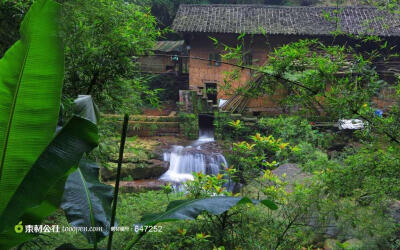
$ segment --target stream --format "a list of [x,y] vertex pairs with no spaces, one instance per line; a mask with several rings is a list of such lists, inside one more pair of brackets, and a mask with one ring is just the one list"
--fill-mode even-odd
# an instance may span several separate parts
[[209,175],[217,175],[223,168],[228,166],[227,162],[223,154],[218,152],[217,146],[214,139],[214,134],[212,129],[200,129],[198,140],[192,141],[188,146],[176,145],[172,146],[172,148],[163,154],[164,161],[169,162],[169,169],[158,179],[178,185],[186,181],[195,179],[192,174],[194,172],[200,173],[199,172]]

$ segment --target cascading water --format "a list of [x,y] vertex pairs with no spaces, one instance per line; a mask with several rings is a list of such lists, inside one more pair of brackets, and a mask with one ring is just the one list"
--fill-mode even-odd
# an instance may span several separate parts
[[188,146],[173,146],[170,151],[164,153],[164,161],[168,161],[170,164],[169,170],[160,177],[160,180],[175,183],[181,183],[189,180],[193,180],[192,172],[217,175],[224,166],[228,167],[225,157],[220,153],[216,153],[214,150],[210,149],[210,144],[214,143],[214,138],[213,131],[201,129],[199,133],[199,139],[193,142]]

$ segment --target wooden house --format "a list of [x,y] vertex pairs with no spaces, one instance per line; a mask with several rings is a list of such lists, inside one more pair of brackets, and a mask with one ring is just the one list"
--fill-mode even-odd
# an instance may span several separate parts
[[181,74],[187,72],[187,59],[181,57],[187,55],[186,46],[184,40],[179,40],[177,41],[157,41],[153,49],[152,50],[152,54],[145,56],[140,57],[138,61],[139,63],[141,72],[148,73],[159,74],[170,73],[174,73]]
[[[224,83],[225,73],[232,70],[232,66],[220,63],[222,50],[215,47],[210,37],[214,37],[222,43],[234,46],[238,43],[237,36],[245,32],[244,60],[249,64],[264,64],[268,59],[269,52],[276,48],[293,41],[309,38],[317,38],[326,43],[342,44],[351,42],[348,37],[338,36],[334,38],[333,33],[338,30],[351,35],[372,34],[386,39],[390,46],[400,45],[400,19],[398,14],[389,13],[372,7],[360,6],[336,8],[332,7],[293,7],[254,5],[181,5],[174,20],[172,29],[183,34],[186,43],[189,47],[189,88],[200,92],[206,90],[207,93],[211,93],[215,90],[216,95],[208,95],[215,102],[222,100],[227,100],[230,96],[223,92],[221,87]],[[283,112],[278,101],[285,95],[284,91],[278,91],[272,95],[250,100],[244,104],[247,112],[274,114]],[[380,72],[390,78],[396,72],[400,73],[399,63],[394,62],[388,67],[377,67]],[[237,87],[251,79],[255,75],[249,69],[241,70],[240,79],[231,84]],[[372,49],[367,46],[361,49],[367,50]]]

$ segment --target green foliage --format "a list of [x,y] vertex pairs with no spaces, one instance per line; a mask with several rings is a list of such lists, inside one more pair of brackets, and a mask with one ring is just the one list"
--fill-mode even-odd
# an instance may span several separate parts
[[220,139],[236,141],[240,139],[247,139],[249,135],[255,132],[252,127],[245,125],[243,121],[239,119],[234,117],[230,113],[215,112],[214,117],[214,123],[215,135],[217,139]]
[[[77,170],[70,174],[67,179],[65,184],[63,197],[61,207],[64,211],[67,218],[71,225],[75,227],[97,227],[108,228],[110,223],[111,204],[113,197],[113,187],[99,183],[99,168],[96,163],[83,158],[79,162]],[[91,121],[93,124],[97,124],[100,118],[99,112],[91,97],[87,95],[80,95],[74,102],[73,111],[75,115]],[[82,232],[91,244],[92,242],[96,249],[97,243],[103,238],[109,234],[107,230],[100,232]]]
[[78,163],[83,154],[88,152],[97,145],[97,129],[95,125],[84,119],[77,117],[73,117],[55,137],[26,174],[20,184],[19,183],[15,192],[5,204],[5,208],[0,215],[3,223],[0,226],[0,246],[5,247],[15,245],[30,238],[35,235],[15,234],[14,230],[9,230],[20,220],[27,224],[38,224],[58,208],[63,194],[64,184],[71,170],[78,165]]
[[179,90],[183,87],[176,83],[177,79],[176,75],[169,74],[162,74],[153,76],[149,79],[148,80],[148,84],[150,89],[155,90],[161,89],[159,95],[160,102],[161,101],[172,101],[177,102],[179,99]]
[[1,36],[0,43],[0,57],[2,57],[7,49],[15,42],[19,39],[19,26],[24,16],[28,10],[33,1],[30,0],[5,0],[0,2],[0,13],[1,21],[0,38]]
[[[113,83],[111,83],[104,88],[97,98],[101,98],[102,99],[99,103],[101,106],[103,112],[110,113],[128,113],[137,114],[141,112],[141,108],[148,106],[154,107],[158,107],[160,103],[158,96],[162,89],[150,89],[147,82],[149,80],[145,77],[135,75],[130,79],[126,79],[122,78],[113,80]],[[95,92],[92,94],[96,94]]]
[[[211,175],[206,175],[201,173],[193,173],[194,180],[190,180],[184,183],[185,190],[190,194],[189,197],[196,199],[208,197],[215,195],[219,195],[232,196],[232,193],[226,191],[224,185],[229,180],[224,177],[228,174],[218,174],[217,176]],[[230,169],[233,170],[235,169]]]
[[232,153],[228,157],[229,164],[238,170],[241,182],[247,184],[255,178],[258,177],[263,169],[271,169],[275,168],[279,165],[278,161],[288,156],[289,152],[297,148],[291,147],[289,143],[282,142],[282,139],[275,139],[272,135],[268,136],[261,136],[258,132],[255,136],[251,136],[252,143],[244,141],[233,143]]
[[[261,88],[276,88],[278,85],[286,89],[289,94],[285,99],[285,105],[291,105],[298,104],[306,108],[305,111],[320,114],[323,112],[333,119],[345,117],[351,117],[357,113],[360,108],[364,103],[368,103],[377,92],[383,87],[384,81],[381,80],[372,65],[373,55],[367,55],[355,52],[351,47],[333,46],[327,46],[316,40],[300,40],[300,41],[285,45],[275,50],[267,64],[261,68],[265,72],[271,72],[270,76],[267,76],[268,82],[274,81],[278,84],[267,84],[266,80]],[[301,87],[282,81],[284,78],[292,82],[301,83]],[[344,71],[349,72],[357,72],[357,74],[339,74]],[[355,58],[349,62],[348,54],[351,54]]]
[[[148,191],[148,192],[136,194],[128,193],[123,193],[119,195],[117,214],[118,222],[118,226],[131,226],[133,221],[139,221],[142,214],[152,213],[156,213],[164,211],[168,204],[167,196],[161,191]],[[55,249],[59,246],[65,243],[73,243],[77,248],[92,249],[93,245],[89,243],[83,234],[72,232],[65,232],[51,235],[42,234],[33,241],[21,247],[22,250],[41,249]],[[167,244],[177,239],[179,226],[181,228],[181,223],[169,223],[168,225],[160,224],[162,228],[161,232],[148,233],[138,244],[136,249],[151,249],[158,246],[161,248],[163,244]],[[133,231],[122,232],[114,233],[113,242],[113,248],[118,249],[123,249],[128,241],[137,234]],[[62,210],[57,210],[54,214],[46,219],[42,224],[54,224],[66,227],[70,226]],[[170,200],[182,199],[184,197],[179,193],[170,193]],[[98,247],[105,249],[107,244],[106,240],[99,242]],[[190,222],[186,221],[183,223],[187,226]]]
[[230,114],[224,113],[216,113],[214,121],[215,132],[217,139],[231,140],[236,141],[240,139],[249,139],[251,134],[258,133],[271,135],[275,137],[291,143],[295,145],[302,142],[307,142],[312,144],[319,148],[327,148],[331,146],[336,137],[334,134],[322,132],[313,129],[309,121],[299,116],[260,117],[254,126],[245,126],[243,121],[233,119]]
[[[12,228],[25,216],[31,220],[25,222],[41,221],[54,206],[54,199],[58,199],[53,189],[63,183],[62,178],[75,162],[75,155],[55,155],[55,145],[60,145],[59,137],[51,142],[55,131],[58,115],[63,73],[63,52],[58,34],[58,19],[60,8],[58,4],[52,1],[40,0],[32,7],[22,22],[20,30],[21,38],[8,50],[0,61],[0,90],[2,94],[0,106],[0,190],[0,216],[2,220],[0,227],[0,242],[1,248],[6,248],[31,238],[26,235],[17,234]],[[86,151],[96,143],[91,136],[80,137],[79,130],[77,142],[82,143],[77,147],[72,147],[64,152],[71,150],[78,155]],[[52,180],[41,186],[36,185],[37,178],[44,178],[52,175]],[[49,169],[51,160],[58,161],[60,165],[60,169],[53,168]],[[30,194],[32,184],[37,187],[36,193]],[[90,128],[85,124],[81,124],[83,131]],[[62,141],[61,144],[65,145],[69,141]],[[66,129],[65,133],[72,132]]]
[[[374,63],[382,58],[399,57],[392,49],[387,50],[387,41],[376,36],[360,35],[361,36],[349,36],[357,42],[356,46],[348,45],[326,45],[317,39],[311,40],[301,40],[287,44],[275,49],[265,65],[251,67],[261,78],[256,85],[251,83],[243,88],[237,88],[236,94],[254,97],[266,94],[271,94],[278,90],[283,90],[287,93],[281,101],[281,105],[285,108],[295,107],[299,108],[298,113],[309,116],[323,116],[335,121],[344,118],[358,118],[368,122],[368,130],[384,135],[399,145],[399,127],[392,122],[397,120],[398,109],[388,110],[386,119],[378,119],[374,113],[375,104],[373,99],[387,84],[377,72]],[[225,57],[234,58],[238,61],[237,65],[241,65],[240,54],[244,51],[235,49],[234,45],[225,49],[226,53]],[[236,74],[237,68],[230,72],[235,75],[224,81],[228,86],[232,81],[240,79],[240,74]],[[362,45],[367,45],[372,42],[378,48],[371,51],[357,49]],[[398,99],[398,95],[393,98]]]
[[216,139],[227,139],[227,125],[230,120],[231,120],[230,115],[229,113],[219,112],[215,112],[214,115],[214,120],[213,124],[214,128],[214,135]]
[[339,196],[358,196],[359,199],[366,201],[373,199],[377,200],[381,197],[386,197],[395,198],[400,196],[399,182],[399,169],[400,165],[399,150],[398,148],[389,147],[384,149],[379,149],[369,146],[367,146],[360,149],[360,151],[355,154],[351,155],[344,160],[343,164],[336,164],[334,167],[327,169],[322,173],[324,179],[327,186]]
[[0,119],[0,189],[5,193],[1,199],[0,212],[4,209],[7,200],[15,191],[16,187],[52,138],[57,122],[59,107],[60,92],[63,74],[63,53],[58,32],[57,20],[59,8],[58,4],[51,1],[43,1],[33,7],[21,25],[21,39],[8,50],[0,62],[0,90],[3,94],[0,104],[1,108]]
[[63,32],[65,41],[66,61],[66,67],[64,89],[64,99],[74,98],[79,94],[92,94],[95,101],[103,111],[123,112],[127,110],[133,113],[145,102],[153,104],[158,91],[150,91],[146,83],[146,79],[135,73],[136,67],[134,58],[147,52],[153,45],[160,32],[156,27],[156,20],[150,15],[149,10],[121,0],[113,1],[105,1],[91,0],[82,2],[74,0],[64,2]]
[[117,154],[119,149],[116,137],[117,138],[119,134],[120,127],[121,121],[117,121],[106,119],[102,119],[98,122],[99,134],[99,146],[92,151],[87,157],[101,164],[101,166],[104,166],[113,159],[113,156]]
[[[165,212],[160,214],[155,214],[144,216],[140,222],[140,224],[145,225],[154,225],[160,222],[165,222],[177,220],[189,219],[196,219],[197,216],[204,211],[214,215],[219,215],[225,212],[234,206],[237,205],[249,203],[257,204],[258,202],[245,197],[235,197],[220,196],[214,197],[200,199],[188,200],[179,200],[171,202],[168,206]],[[269,205],[272,209],[277,209],[276,205]]]
[[99,180],[99,167],[96,163],[83,159],[79,163],[78,169],[69,176],[66,182],[61,207],[64,211],[68,221],[73,227],[101,227],[105,230],[98,232],[82,232],[90,243],[94,243],[95,247],[102,238],[108,235],[108,231],[106,229],[110,226],[111,209],[111,205],[113,198],[113,187],[102,184]]
[[[4,213],[0,216],[8,219],[2,219],[5,226],[10,226],[15,218],[20,218],[27,224],[39,223],[57,209],[61,203],[61,199],[64,194],[64,203],[70,204],[69,201],[76,201],[80,204],[85,203],[79,198],[78,192],[71,191],[71,186],[76,185],[84,177],[90,179],[94,172],[88,164],[79,163],[81,158],[84,153],[88,153],[98,144],[97,129],[95,124],[98,118],[96,117],[95,106],[89,96],[82,96],[76,100],[74,110],[77,112],[55,137],[38,159],[27,174],[9,202]],[[0,244],[10,246],[34,236],[29,234],[19,237],[10,231],[3,233],[2,237],[6,236],[16,238],[12,241],[8,239]],[[90,183],[85,183],[84,187],[107,187],[102,184],[96,183],[93,179],[98,179],[98,170]],[[26,189],[38,183],[42,183],[39,188],[27,194]],[[72,217],[68,208],[67,213],[69,218],[79,217],[74,210]],[[90,202],[90,207],[99,207],[102,203]],[[79,165],[78,170],[70,175],[71,171]],[[68,190],[64,193],[64,183]],[[85,190],[81,186],[78,190]],[[82,211],[89,211],[92,209],[86,209]],[[82,217],[86,214],[81,213]],[[57,164],[55,168],[53,164]]]
[[295,146],[297,149],[292,151],[289,157],[289,161],[300,164],[305,171],[312,172],[317,171],[328,168],[332,162],[328,160],[328,155],[324,152],[316,148],[311,144],[307,142],[303,142]]
[[198,117],[196,114],[190,113],[185,113],[181,112],[180,114],[179,112],[179,119],[181,120],[180,127],[181,131],[183,131],[183,134],[189,139],[197,139],[199,135],[199,126]]
[[323,136],[325,135],[317,130],[313,130],[309,122],[305,119],[298,116],[281,116],[274,118],[262,118],[258,120],[256,125],[257,129],[260,133],[266,134],[270,134],[285,141],[288,141],[292,143],[297,144],[301,142],[308,142],[321,147],[325,147],[329,146],[330,142],[330,138],[326,138],[330,135]]
[[[260,203],[275,211],[277,207],[274,202],[267,200],[260,201],[252,200],[246,197],[215,196],[217,197],[213,197],[200,199],[182,200],[178,200],[170,202],[165,212],[158,214],[144,215],[140,222],[140,225],[149,225],[151,226],[161,222],[167,222],[179,220],[195,220],[201,213],[206,212],[210,215],[214,215],[221,219],[221,223],[218,223],[222,232],[220,232],[220,237],[219,241],[222,245],[224,243],[223,239],[224,231],[229,224],[228,219],[229,217],[228,212],[232,207],[249,203],[250,204],[255,204]],[[139,235],[127,244],[126,250],[131,249],[136,242],[149,230],[145,230],[137,234]],[[204,240],[205,235],[200,235],[196,237]]]

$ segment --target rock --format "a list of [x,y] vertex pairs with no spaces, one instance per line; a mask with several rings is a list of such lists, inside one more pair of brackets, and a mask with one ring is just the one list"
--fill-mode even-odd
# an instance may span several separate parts
[[162,188],[166,183],[162,181],[155,179],[151,179],[153,180],[147,180],[127,181],[121,181],[120,184],[120,188],[121,192],[130,193],[136,193],[143,192],[151,190],[161,190]]
[[[135,164],[137,163],[123,163],[121,170],[121,178],[130,177],[134,180],[147,179],[152,179],[160,177],[164,173],[168,170],[168,162],[160,161],[162,160],[153,159],[147,161],[143,163]],[[109,167],[105,167],[101,168],[101,176],[104,181],[112,180],[116,178],[117,167],[117,163],[109,163]]]
[[305,173],[303,172],[297,164],[287,163],[282,165],[281,165],[277,168],[271,171],[272,173],[276,175],[282,179],[282,175],[286,174],[286,178],[284,178],[285,181],[288,182],[287,189],[288,192],[291,192],[293,190],[293,186],[295,182],[299,182],[301,183],[307,177],[311,176],[311,174]]
[[329,238],[324,241],[323,249],[326,250],[338,250],[341,248],[338,245],[339,241],[335,239],[329,239]]
[[363,246],[363,242],[361,240],[353,238],[354,239],[350,239],[344,242],[343,245],[344,248],[350,250],[360,250],[364,249]]
[[168,170],[168,162],[165,162],[160,160],[154,159],[152,159],[148,161],[149,166],[143,167],[137,167],[132,170],[132,174],[131,176],[136,180],[141,179],[145,179],[158,178]]
[[388,214],[393,218],[396,223],[400,223],[400,201],[398,200],[394,201],[390,204],[388,208]]

